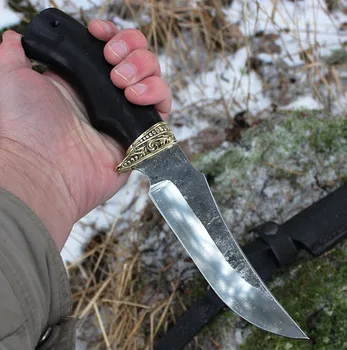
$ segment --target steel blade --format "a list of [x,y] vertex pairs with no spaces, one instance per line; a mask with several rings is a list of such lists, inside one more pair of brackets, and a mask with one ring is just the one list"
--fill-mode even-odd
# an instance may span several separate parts
[[152,200],[193,260],[203,275],[219,297],[236,313],[251,323],[267,331],[286,337],[302,339],[308,339],[298,326],[272,295],[250,264],[228,229],[217,207],[204,175],[193,167],[178,145],[172,147],[141,163],[136,169],[144,173],[148,178],[151,184],[149,194]]

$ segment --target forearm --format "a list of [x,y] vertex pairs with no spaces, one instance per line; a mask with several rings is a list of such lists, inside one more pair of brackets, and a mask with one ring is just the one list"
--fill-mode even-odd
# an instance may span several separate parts
[[74,208],[73,201],[63,180],[59,173],[53,169],[47,161],[18,144],[14,145],[7,140],[5,141],[0,139],[0,186],[13,194],[20,199],[39,217],[50,233],[59,250],[61,250],[69,234],[77,216],[73,209]]

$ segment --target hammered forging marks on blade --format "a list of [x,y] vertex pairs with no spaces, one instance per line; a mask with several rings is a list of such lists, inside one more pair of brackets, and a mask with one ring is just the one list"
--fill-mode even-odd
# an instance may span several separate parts
[[304,334],[268,290],[250,264],[233,238],[221,216],[204,176],[191,165],[179,147],[175,146],[142,163],[137,169],[145,174],[149,178],[151,185],[149,194],[154,203],[189,254],[201,272],[219,297],[235,312],[248,321],[265,330],[281,335],[296,338],[307,338]]

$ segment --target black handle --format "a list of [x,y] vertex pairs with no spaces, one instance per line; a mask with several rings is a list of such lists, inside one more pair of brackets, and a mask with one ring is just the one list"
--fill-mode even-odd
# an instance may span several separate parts
[[110,79],[110,73],[113,67],[104,60],[103,50],[105,43],[98,40],[89,33],[88,29],[73,18],[56,8],[49,8],[36,15],[24,31],[22,42],[26,55],[30,58],[45,65],[61,76],[73,86],[80,95],[87,109],[90,121],[94,128],[107,134],[114,139],[126,150],[132,142],[146,130],[162,120],[153,106],[138,106],[131,103],[125,98],[123,90],[115,87]]

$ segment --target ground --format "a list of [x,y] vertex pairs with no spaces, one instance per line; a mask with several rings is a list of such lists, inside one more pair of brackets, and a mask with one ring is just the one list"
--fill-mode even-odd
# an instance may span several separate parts
[[[282,222],[335,189],[347,179],[347,122],[346,118],[347,50],[347,3],[342,0],[293,1],[289,0],[243,0],[107,1],[98,0],[68,1],[0,0],[0,30],[13,25],[20,32],[38,10],[56,5],[85,23],[94,17],[111,19],[122,28],[137,27],[147,35],[152,51],[158,53],[164,76],[172,90],[174,101],[170,124],[183,148],[196,167],[205,173],[228,226],[241,244],[255,238],[249,229],[267,220]],[[153,339],[163,334],[167,329],[205,289],[206,285],[186,253],[147,197],[148,184],[140,174],[134,174],[120,193],[77,223],[62,253],[70,277],[74,303],[74,314],[84,319],[78,336],[86,341],[78,343],[81,349],[150,349]],[[346,289],[346,246],[342,244],[320,258],[303,257],[294,265],[280,271],[270,285],[274,294],[310,337],[311,342],[295,342],[273,336],[253,328],[232,313],[223,313],[189,345],[188,349],[294,349],[347,349],[344,337],[347,322],[345,297]]]
[[[296,341],[278,337],[256,330],[255,329],[240,348],[242,350],[261,350],[265,349],[272,350],[281,349],[304,350],[308,349],[321,350],[338,350],[347,349],[346,328],[346,313],[347,309],[346,294],[347,286],[346,243],[319,258],[301,258],[292,268],[280,272],[275,279],[272,291],[281,301],[284,307],[305,330],[311,341]],[[283,274],[289,277],[284,279]]]

